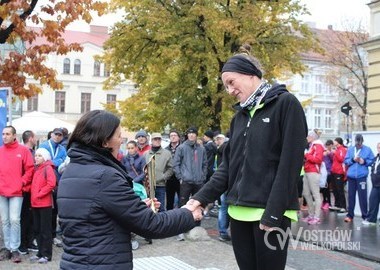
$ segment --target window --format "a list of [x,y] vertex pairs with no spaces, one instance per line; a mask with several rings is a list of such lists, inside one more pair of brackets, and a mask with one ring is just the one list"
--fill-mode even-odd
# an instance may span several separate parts
[[305,75],[302,77],[301,88],[301,93],[309,93],[310,76],[311,75]]
[[331,129],[332,127],[332,118],[331,120],[332,111],[330,109],[326,109],[325,112],[325,128],[327,129]]
[[90,111],[91,105],[91,93],[81,93],[81,113],[86,113]]
[[107,104],[110,105],[116,105],[116,95],[114,94],[107,94]]
[[61,91],[56,91],[55,94],[55,112],[62,113],[66,112],[65,111],[65,92]]
[[27,101],[27,110],[30,111],[37,111],[38,109],[38,95],[34,95],[36,96],[30,97]]
[[323,94],[323,77],[320,75],[316,75],[315,78],[315,93],[318,94]]
[[100,63],[99,61],[95,61],[94,64],[94,76],[100,76]]
[[314,114],[314,127],[317,128],[321,128],[321,109],[315,109]]
[[110,76],[110,72],[107,66],[105,64],[104,67],[104,77],[109,77]]
[[81,61],[78,59],[77,58],[74,62],[74,74],[79,75],[81,74]]
[[63,74],[70,74],[70,60],[69,58],[65,58],[63,64]]

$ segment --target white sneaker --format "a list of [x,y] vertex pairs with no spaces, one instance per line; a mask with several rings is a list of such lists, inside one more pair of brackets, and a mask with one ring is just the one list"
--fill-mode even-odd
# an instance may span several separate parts
[[368,220],[364,220],[363,219],[362,224],[367,226],[372,225],[372,226],[377,224],[373,222],[369,222]]

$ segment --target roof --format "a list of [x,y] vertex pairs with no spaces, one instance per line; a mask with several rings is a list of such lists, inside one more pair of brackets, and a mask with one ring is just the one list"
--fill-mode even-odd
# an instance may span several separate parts
[[[81,44],[90,43],[100,47],[103,47],[104,42],[111,36],[103,29],[95,26],[96,27],[91,27],[91,32],[83,32],[79,31],[65,30],[65,31],[62,35],[67,44],[77,43]],[[46,44],[46,38],[38,36],[35,41],[31,44],[28,43],[27,47],[39,45]],[[37,32],[41,30],[41,28],[37,27],[28,27],[31,29]],[[107,29],[106,27],[105,30]]]

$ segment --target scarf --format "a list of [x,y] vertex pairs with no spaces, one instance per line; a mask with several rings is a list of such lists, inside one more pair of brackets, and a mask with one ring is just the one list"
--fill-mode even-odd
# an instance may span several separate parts
[[267,82],[268,81],[263,81],[257,89],[257,90],[253,92],[247,100],[242,104],[239,105],[243,108],[247,108],[248,110],[252,110],[255,106],[260,104],[261,101],[264,97],[267,91],[272,88],[272,85]]

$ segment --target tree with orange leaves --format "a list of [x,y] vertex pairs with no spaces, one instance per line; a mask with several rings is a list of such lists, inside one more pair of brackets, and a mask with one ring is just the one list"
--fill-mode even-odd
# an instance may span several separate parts
[[[44,63],[49,54],[66,54],[71,51],[81,51],[82,49],[78,43],[67,44],[62,37],[66,27],[71,23],[78,20],[83,20],[89,24],[92,20],[91,12],[97,12],[98,17],[104,14],[107,7],[107,3],[89,0],[0,0],[0,87],[11,87],[14,95],[24,98],[34,96],[42,91],[41,87],[45,85],[53,89],[63,89],[62,83],[57,80],[55,70],[46,66]],[[36,45],[32,44],[38,39],[44,39],[43,45]],[[37,82],[27,84],[26,79],[28,76],[33,78]],[[28,27],[27,23],[36,25],[36,27]]]

